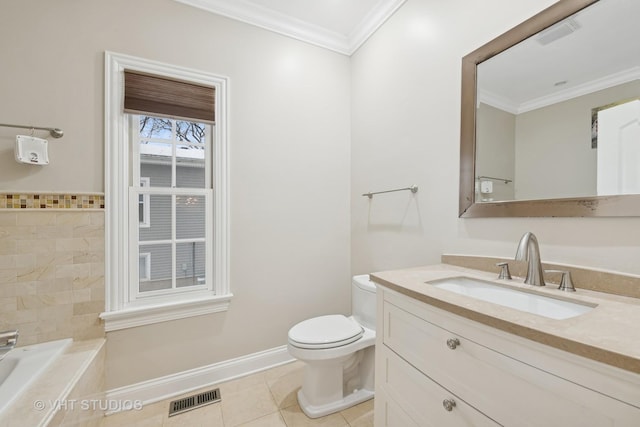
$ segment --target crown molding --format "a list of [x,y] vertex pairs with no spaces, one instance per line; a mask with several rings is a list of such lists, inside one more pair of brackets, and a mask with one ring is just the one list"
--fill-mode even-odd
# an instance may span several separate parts
[[380,0],[376,6],[371,10],[354,30],[348,35],[341,34],[256,4],[245,0],[235,0],[231,2],[224,0],[173,0],[181,3],[246,23],[343,54],[350,56],[401,6],[407,1],[405,0]]
[[382,0],[373,8],[369,12],[348,36],[348,55],[355,53],[368,39],[372,35],[408,0]]
[[523,113],[564,101],[598,91],[633,81],[640,78],[640,67],[635,67],[601,78],[590,81],[580,85],[557,92],[551,95],[538,98],[522,103],[518,109],[518,114]]
[[491,106],[513,114],[521,114],[581,96],[640,79],[640,67],[635,67],[570,88],[557,92],[553,94],[537,98],[518,104],[496,95],[490,92],[479,90],[477,98],[479,106],[481,102]]
[[477,103],[476,107],[479,107],[480,103],[482,103],[512,114],[518,114],[518,110],[519,106],[515,103],[503,97],[494,94],[494,93],[486,91],[479,89],[477,95]]

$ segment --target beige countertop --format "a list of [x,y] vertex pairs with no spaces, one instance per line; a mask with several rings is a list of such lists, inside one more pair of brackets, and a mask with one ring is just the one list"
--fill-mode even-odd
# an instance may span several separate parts
[[[504,331],[581,356],[640,374],[640,299],[581,289],[574,293],[560,292],[556,286],[537,287],[523,284],[522,278],[515,277],[510,281],[497,279],[497,274],[446,264],[438,264],[421,267],[372,273],[370,278],[379,284],[428,304],[461,316]],[[435,287],[425,282],[459,276],[471,277],[539,294],[598,306],[587,313],[568,319],[556,320],[468,297]]]

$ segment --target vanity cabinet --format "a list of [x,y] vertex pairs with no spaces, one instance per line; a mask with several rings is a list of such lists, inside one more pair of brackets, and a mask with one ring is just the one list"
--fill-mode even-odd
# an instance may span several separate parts
[[570,354],[463,318],[383,287],[378,287],[378,316],[376,352],[376,387],[375,426],[380,427],[430,426],[501,426],[572,427],[640,427],[640,375]]

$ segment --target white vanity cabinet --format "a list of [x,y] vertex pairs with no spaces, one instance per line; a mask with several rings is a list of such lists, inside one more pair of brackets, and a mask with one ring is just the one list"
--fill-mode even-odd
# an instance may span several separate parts
[[640,375],[567,353],[481,324],[450,313],[383,287],[378,287],[378,316],[376,352],[376,386],[375,427],[443,426],[572,427],[640,427]]

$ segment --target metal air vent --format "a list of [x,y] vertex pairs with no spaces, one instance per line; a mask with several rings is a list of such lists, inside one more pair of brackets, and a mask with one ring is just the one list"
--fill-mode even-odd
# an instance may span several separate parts
[[537,42],[542,45],[545,46],[576,31],[582,26],[572,18],[569,18],[555,25],[554,25],[543,31],[536,37]]
[[170,402],[169,413],[169,417],[176,415],[213,403],[219,402],[221,399],[219,388],[204,392],[177,400]]

